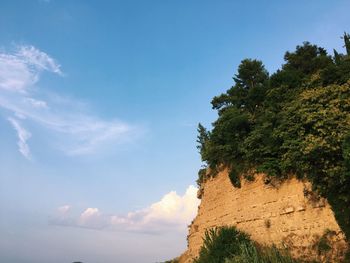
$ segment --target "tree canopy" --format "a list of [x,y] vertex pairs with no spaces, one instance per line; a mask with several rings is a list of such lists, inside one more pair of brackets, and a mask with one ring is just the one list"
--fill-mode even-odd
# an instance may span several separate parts
[[[240,176],[248,177],[251,172],[263,172],[270,176],[285,178],[293,173],[299,178],[305,178],[312,182],[314,188],[321,196],[326,197],[334,209],[336,217],[348,238],[350,234],[350,49],[350,34],[344,33],[343,37],[346,54],[338,53],[335,49],[332,56],[323,48],[305,42],[292,52],[286,52],[284,58],[285,62],[281,68],[270,76],[261,61],[250,59],[243,60],[238,68],[237,74],[233,77],[234,85],[224,93],[212,99],[212,108],[218,111],[218,117],[212,125],[212,129],[208,130],[200,124],[198,128],[198,146],[202,159],[213,177],[222,166],[229,168],[231,181],[235,186],[240,187]],[[206,179],[202,170],[198,183]]]

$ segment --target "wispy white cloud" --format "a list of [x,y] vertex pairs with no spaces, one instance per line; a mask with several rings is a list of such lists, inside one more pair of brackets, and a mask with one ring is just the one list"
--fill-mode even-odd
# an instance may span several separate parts
[[3,89],[15,92],[20,92],[24,93],[31,87],[38,82],[40,74],[44,71],[52,72],[61,75],[60,65],[56,63],[54,59],[53,59],[45,53],[39,50],[32,46],[18,46],[15,52],[9,53],[0,53],[0,89]]
[[37,74],[33,74],[26,64],[18,58],[16,56],[4,54],[0,54],[0,89],[12,91],[23,92],[29,87],[30,87],[37,82],[38,78]]
[[25,98],[25,101],[29,103],[35,108],[46,108],[48,107],[46,102],[44,101],[39,100],[32,98]]
[[31,136],[31,134],[20,125],[19,121],[16,120],[12,118],[8,118],[9,123],[10,122],[17,133],[18,138],[18,142],[17,143],[19,148],[19,152],[25,157],[28,159],[30,159],[30,151],[27,141]]
[[[33,123],[53,135],[54,139],[52,144],[69,155],[77,155],[93,153],[99,146],[113,142],[123,142],[129,140],[135,134],[136,129],[130,125],[117,120],[105,120],[98,117],[91,113],[86,105],[78,100],[74,99],[69,99],[61,95],[54,93],[48,89],[43,92],[36,85],[40,80],[40,76],[45,72],[50,72],[63,77],[60,65],[52,58],[47,54],[39,50],[32,46],[19,46],[12,52],[4,53],[0,53],[0,106],[6,113],[11,115],[12,124],[20,120]],[[29,152],[28,144],[22,143],[24,152]]]
[[182,231],[186,229],[188,225],[197,213],[197,209],[200,201],[197,197],[197,188],[191,185],[190,185],[182,196],[177,194],[175,191],[171,191],[162,197],[161,200],[143,209],[131,212],[125,215],[110,215],[102,213],[98,208],[87,208],[79,215],[74,216],[73,213],[68,215],[66,210],[62,211],[62,206],[56,215],[50,219],[50,223],[63,226],[79,227],[95,229],[105,229],[149,233],[162,233],[170,229],[174,229]]
[[38,70],[43,71],[47,71],[62,75],[62,72],[60,68],[61,67],[55,60],[45,53],[39,50],[32,46],[19,46],[18,49],[17,53],[15,55],[18,59],[22,60],[24,63],[28,65],[28,67],[33,69],[33,71]]

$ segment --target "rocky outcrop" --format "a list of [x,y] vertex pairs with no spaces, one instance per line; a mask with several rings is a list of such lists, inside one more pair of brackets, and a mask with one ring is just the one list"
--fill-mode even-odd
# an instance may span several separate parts
[[241,188],[232,187],[227,171],[223,170],[213,178],[208,179],[201,190],[201,202],[197,215],[189,227],[188,242],[188,249],[180,258],[180,263],[188,263],[198,256],[204,234],[207,229],[228,225],[233,225],[250,235],[252,239],[262,245],[270,246],[274,244],[279,247],[288,248],[292,255],[298,259],[337,262],[343,257],[347,247],[344,235],[336,221],[330,206],[325,199],[317,197],[310,191],[311,187],[310,183],[300,181],[294,178],[287,179],[282,182],[267,181],[263,174],[256,174],[254,181],[242,180]]

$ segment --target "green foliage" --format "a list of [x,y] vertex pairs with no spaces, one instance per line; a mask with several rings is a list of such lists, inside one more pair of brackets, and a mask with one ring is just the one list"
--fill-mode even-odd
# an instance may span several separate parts
[[278,250],[276,247],[266,248],[262,248],[258,249],[252,242],[250,243],[244,243],[240,245],[240,252],[236,255],[229,259],[225,259],[225,263],[297,263],[297,261],[295,260],[285,251]]
[[344,41],[346,50],[347,51],[347,55],[350,56],[350,36],[349,34],[345,32],[343,36]]
[[199,124],[198,146],[202,159],[213,175],[223,167],[230,168],[230,180],[236,188],[240,186],[239,178],[253,170],[266,173],[271,177],[283,178],[292,173],[301,178],[306,178],[313,183],[314,190],[327,199],[332,206],[337,220],[348,238],[350,237],[350,56],[350,35],[345,33],[343,37],[348,54],[341,54],[334,50],[334,56],[327,55],[326,50],[306,42],[299,46],[292,52],[285,52],[285,63],[282,68],[270,76],[261,61],[246,59],[242,61],[234,78],[235,83],[227,92],[216,97],[212,101],[213,109],[218,110],[218,117],[210,131]]
[[239,231],[234,227],[223,227],[221,228],[215,228],[206,232],[203,245],[200,251],[199,257],[193,262],[198,263],[274,263],[298,263],[294,260],[285,252],[279,250],[275,247],[269,248],[258,248],[256,244],[244,233]]
[[168,260],[164,262],[161,263],[177,263],[180,261],[177,259],[171,259],[173,260]]
[[205,181],[207,176],[207,169],[203,168],[199,170],[198,173],[198,177],[197,182],[196,180],[198,186],[200,187],[201,183]]
[[236,167],[232,167],[228,175],[229,175],[230,180],[233,186],[238,187],[236,188],[240,188],[241,186],[240,179],[240,175],[236,169],[234,168]]
[[241,62],[238,69],[238,74],[234,76],[235,85],[228,90],[227,93],[213,98],[212,103],[213,109],[218,109],[221,113],[228,107],[232,106],[238,109],[244,108],[250,112],[255,112],[263,100],[268,82],[268,73],[264,67],[261,61],[248,59],[246,59]]
[[224,227],[220,228],[214,228],[206,231],[204,239],[203,245],[200,251],[199,256],[194,262],[197,263],[220,263],[224,262],[225,258],[230,257],[238,253],[240,248],[240,244],[250,242],[248,235],[239,231],[233,227]]
[[321,237],[317,245],[318,252],[319,254],[324,253],[330,250],[331,248],[331,246],[330,246],[326,237]]
[[349,262],[350,262],[350,250],[348,250],[343,261],[344,263]]

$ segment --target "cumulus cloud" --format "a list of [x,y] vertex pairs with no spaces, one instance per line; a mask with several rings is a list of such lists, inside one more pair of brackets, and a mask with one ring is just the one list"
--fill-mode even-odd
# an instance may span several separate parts
[[156,202],[145,208],[140,210],[130,212],[125,215],[110,215],[102,213],[98,208],[87,208],[79,215],[67,215],[66,210],[51,218],[50,223],[58,225],[88,228],[95,229],[105,229],[149,233],[161,233],[170,229],[185,230],[187,226],[196,215],[198,206],[200,202],[197,198],[197,188],[191,185],[190,185],[182,196],[177,194],[174,190],[163,196],[160,201]]
[[68,213],[71,208],[71,206],[69,205],[64,205],[60,207],[56,210],[58,211],[60,215],[64,215]]
[[[54,93],[48,89],[42,90],[38,88],[38,83],[43,72],[50,72],[59,76],[63,76],[60,65],[52,58],[47,54],[32,46],[19,46],[12,52],[4,53],[0,53],[0,108],[10,115],[12,125],[20,136],[20,130],[19,120],[32,123],[53,135],[51,144],[65,153],[69,155],[77,155],[93,153],[99,146],[113,142],[123,142],[128,140],[135,135],[136,129],[132,126],[117,120],[105,120],[98,117],[91,113],[87,104],[75,99],[70,99],[64,96]],[[30,151],[26,142],[30,136],[30,132],[21,133],[20,142],[20,151],[25,157]]]
[[174,190],[165,195],[160,201],[153,204],[149,207],[145,209],[128,214],[126,218],[128,222],[138,222],[141,227],[145,225],[158,224],[170,224],[175,225],[177,224],[184,225],[192,220],[197,211],[197,209],[199,202],[197,198],[197,188],[191,185],[187,189],[183,196],[178,195]]

